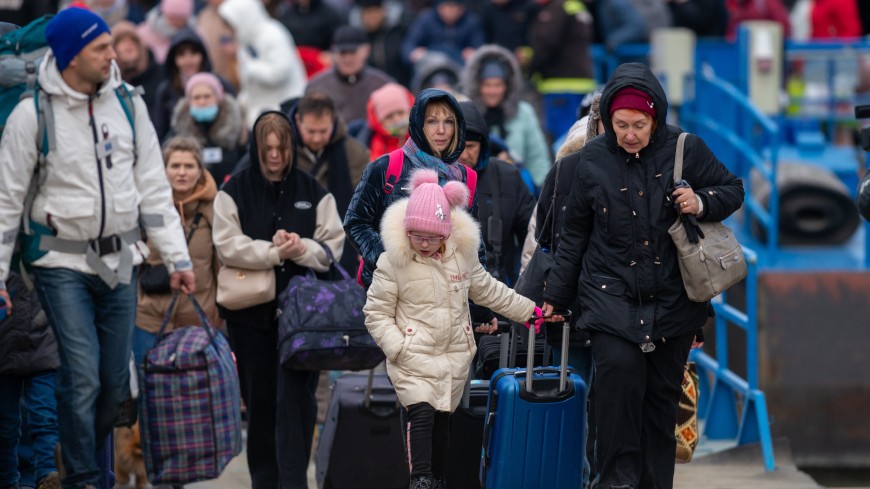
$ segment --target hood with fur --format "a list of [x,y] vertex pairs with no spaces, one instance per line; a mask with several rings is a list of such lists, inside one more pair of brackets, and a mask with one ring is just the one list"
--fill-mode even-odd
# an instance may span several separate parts
[[[381,236],[385,251],[394,265],[401,267],[420,256],[411,247],[404,225],[404,220],[410,198],[404,198],[389,206],[383,216],[381,223]],[[453,254],[469,254],[476,257],[479,244],[480,232],[478,223],[468,212],[460,207],[451,209],[452,232],[445,242],[445,251],[444,258],[448,258]]]
[[513,119],[517,114],[521,98],[522,76],[516,57],[508,50],[498,45],[488,44],[478,48],[467,62],[461,76],[461,83],[462,91],[471,99],[482,114],[486,114],[487,108],[482,101],[480,94],[480,74],[486,62],[490,60],[496,60],[509,70],[507,86],[507,91],[501,104],[506,120]]
[[225,94],[224,98],[218,105],[219,109],[217,117],[208,127],[207,135],[202,133],[203,126],[197,123],[190,115],[190,105],[186,98],[182,98],[176,105],[173,111],[172,123],[175,133],[195,136],[201,144],[208,141],[225,149],[234,149],[240,144],[244,121],[243,121],[241,108],[231,95]]

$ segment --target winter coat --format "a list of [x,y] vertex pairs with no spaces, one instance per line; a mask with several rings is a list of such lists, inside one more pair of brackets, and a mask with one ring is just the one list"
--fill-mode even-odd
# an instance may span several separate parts
[[[649,145],[636,154],[627,154],[617,143],[611,122],[609,108],[616,92],[628,86],[644,91],[653,99],[658,121],[667,121],[667,99],[659,82],[645,65],[630,63],[619,67],[607,82],[601,101],[601,114],[606,133],[588,141],[580,152],[567,156],[563,161],[577,166],[567,204],[554,261],[544,292],[544,300],[558,308],[567,306],[578,296],[580,305],[579,328],[609,333],[639,343],[688,334],[698,329],[708,318],[708,304],[689,301],[679,269],[676,249],[667,230],[679,217],[669,198],[673,188],[673,171],[676,142],[681,129],[663,123],[657,126],[651,136]],[[686,139],[684,176],[703,203],[702,221],[721,221],[738,209],[743,201],[743,183],[726,169],[700,138],[692,135]]]
[[649,31],[645,20],[630,0],[608,0],[598,3],[597,9],[599,26],[604,43],[608,51],[614,52],[620,45],[634,43],[645,43],[649,41]]
[[790,36],[790,23],[787,10],[781,0],[726,0],[726,4],[729,14],[729,19],[726,34],[727,38],[734,39],[739,25],[742,22],[750,20],[768,20],[780,23],[783,29],[783,39],[788,39]]
[[342,76],[333,67],[320,73],[310,80],[307,91],[318,91],[328,94],[333,101],[337,110],[341,113],[345,121],[349,123],[360,120],[364,120],[366,116],[366,105],[371,93],[388,83],[393,81],[389,75],[376,68],[366,66],[356,75],[348,77]]
[[812,28],[811,35],[812,39],[845,38],[854,38],[862,36],[862,25],[859,17],[857,0],[815,0],[811,8],[810,17]]
[[504,3],[497,3],[489,1],[481,3],[478,7],[477,12],[481,19],[487,42],[502,46],[512,52],[516,49],[527,45],[527,36],[530,24],[535,15],[535,2],[528,0],[509,0]]
[[[101,85],[95,98],[74,90],[62,78],[53,54],[50,50],[41,64],[38,76],[41,86],[52,98],[55,141],[40,170],[41,183],[35,194],[29,219],[54,230],[59,238],[77,241],[88,241],[138,229],[141,216],[147,216],[146,228],[169,269],[189,268],[190,261],[178,214],[172,204],[170,185],[167,181],[160,147],[143,100],[135,95],[135,119],[132,127],[114,90],[122,85],[119,68],[113,62],[108,81]],[[37,120],[34,98],[20,101],[8,119],[0,145],[0,224],[0,232],[5,235],[18,230],[25,199],[37,160]],[[49,268],[65,268],[88,274],[96,273],[86,262],[86,255],[49,251],[32,265]],[[110,138],[117,138],[110,165],[105,157],[96,161],[92,121],[97,128],[105,127]],[[0,244],[0,279],[6,278],[15,240],[4,238]],[[130,245],[134,265],[140,264],[148,248],[141,241]],[[118,269],[120,253],[103,255],[102,260],[109,269]],[[134,166],[133,143],[133,125],[136,132],[138,160]],[[89,116],[89,105],[94,116]]]
[[57,369],[60,363],[55,338],[35,292],[28,289],[23,279],[17,273],[11,273],[6,284],[14,305],[14,312],[0,321],[0,376],[10,375],[29,376],[38,373]]
[[[249,270],[274,269],[276,276],[276,296],[285,288],[293,276],[303,274],[310,268],[318,272],[327,272],[330,263],[320,243],[329,247],[336,259],[340,261],[345,236],[332,194],[328,193],[312,176],[296,167],[295,151],[291,151],[293,160],[285,177],[279,182],[268,181],[261,169],[258,146],[255,137],[249,145],[251,164],[231,178],[218,193],[214,205],[213,240],[223,265]],[[268,330],[275,327],[277,300],[239,310],[228,310],[219,306],[220,316],[231,322],[250,327]],[[278,228],[297,233],[305,244],[307,251],[294,260],[281,260],[271,240]],[[266,112],[272,114],[286,115],[279,112]]]
[[[500,280],[513,285],[517,278],[517,264],[519,257],[518,243],[521,247],[526,237],[529,220],[536,204],[515,165],[490,156],[490,149],[488,137],[481,139],[480,153],[473,168],[478,174],[477,192],[479,207],[479,220],[487,254],[487,270]],[[467,132],[486,136],[487,132],[486,123],[477,110],[465,110]],[[490,236],[490,220],[494,213],[495,187],[498,186],[501,229],[500,237]],[[493,237],[500,241],[500,252],[496,255]]]
[[[183,221],[185,237],[190,236],[188,245],[196,281],[196,299],[206,313],[212,326],[221,324],[216,305],[217,273],[220,265],[212,237],[214,216],[213,203],[218,190],[215,181],[208,172],[204,172],[204,182],[197,185],[192,194],[184,200],[174,202]],[[137,326],[151,333],[157,333],[172,298],[172,294],[147,294],[139,289],[136,319]],[[167,326],[168,331],[178,326],[199,325],[200,320],[190,301],[185,300],[178,302]],[[155,250],[153,244],[148,242],[152,252],[146,263],[152,266],[163,265]],[[197,213],[201,216],[198,220]]]
[[409,199],[404,199],[392,205],[384,213],[381,228],[385,251],[380,257],[363,311],[366,317],[366,326],[387,357],[387,371],[402,405],[406,407],[425,401],[439,411],[453,412],[459,404],[476,348],[468,304],[469,299],[521,323],[529,320],[536,306],[532,301],[517,294],[487,273],[478,260],[479,230],[474,219],[465,210],[455,209],[451,212],[452,231],[445,243],[445,251],[441,258],[425,258],[414,252],[407,237],[403,222]]
[[681,2],[675,1],[667,2],[673,19],[674,27],[684,27],[694,31],[697,37],[706,37],[721,38],[725,35],[728,19],[728,14],[725,4],[725,0],[686,0]]
[[313,47],[321,51],[329,51],[332,45],[332,36],[335,31],[344,24],[341,14],[325,0],[311,0],[306,5],[296,1],[282,3],[276,16],[291,34],[297,46]]
[[235,30],[238,47],[237,53],[238,71],[240,75],[240,88],[239,101],[246,113],[247,126],[251,128],[262,111],[278,109],[282,101],[303,95],[307,81],[307,76],[292,37],[285,27],[278,21],[271,18],[260,0],[226,0],[219,6],[219,13]]
[[582,0],[549,0],[540,7],[529,27],[529,44],[534,54],[530,63],[529,72],[541,76],[542,84],[548,79],[558,79],[559,87],[538,86],[540,90],[544,93],[560,92],[585,93],[593,92],[595,87],[593,65],[590,49],[594,27],[592,16]]
[[[409,86],[411,79],[411,69],[402,56],[402,43],[406,36],[410,20],[407,9],[402,1],[395,0],[384,0],[382,6],[385,11],[385,18],[382,25],[378,30],[366,32],[371,46],[371,50],[368,60],[369,66],[382,70],[403,86]],[[365,30],[361,18],[362,7],[354,5],[349,14],[349,25]]]
[[[389,155],[382,155],[367,166],[355,191],[344,219],[344,227],[349,239],[365,262],[360,277],[364,285],[369,286],[379,256],[384,250],[381,236],[379,231],[384,212],[392,203],[408,195],[406,190],[413,167],[411,161],[405,153],[401,173],[390,194],[386,193],[384,189],[389,161]],[[435,100],[442,100],[450,104],[456,117],[456,127],[459,132],[459,144],[454,152],[442,159],[445,164],[455,163],[464,150],[466,129],[465,120],[460,107],[453,97],[440,90],[428,89],[419,94],[411,111],[409,130],[412,139],[421,150],[432,154],[423,132],[423,123],[426,105]],[[478,202],[476,192],[471,207],[471,215],[478,216]],[[467,166],[457,164],[463,176],[463,181],[467,180]],[[482,246],[478,251],[481,261],[485,261],[485,250]]]
[[530,173],[536,185],[540,186],[547,174],[552,162],[546,140],[540,125],[539,119],[533,107],[521,99],[523,83],[521,70],[514,55],[498,45],[486,45],[477,50],[467,63],[462,73],[462,83],[463,91],[475,104],[481,114],[486,114],[490,109],[483,103],[480,93],[480,74],[486,62],[493,59],[497,60],[510,70],[505,97],[499,107],[503,115],[503,128],[490,126],[490,132],[504,139],[512,153],[516,153]]
[[[173,37],[167,57],[167,61],[164,67],[165,77],[157,87],[155,106],[156,115],[153,121],[158,136],[163,142],[167,139],[172,127],[172,117],[179,101],[185,97],[184,84],[174,61],[178,51],[182,44],[191,45],[201,54],[203,58],[201,71],[211,72],[211,63],[203,41],[193,29],[184,27]],[[219,77],[225,92],[231,95],[235,95],[235,89],[229,82]]]
[[403,56],[407,63],[411,64],[410,54],[415,48],[423,47],[431,51],[442,52],[461,65],[464,61],[462,51],[467,48],[477,48],[484,44],[485,40],[483,29],[479,19],[474,13],[466,11],[454,25],[450,26],[446,25],[438,15],[437,9],[433,8],[420,13],[412,24],[402,45]]
[[217,118],[212,123],[201,123],[194,120],[190,114],[190,104],[186,98],[179,101],[175,108],[171,124],[172,130],[170,135],[189,136],[196,138],[203,147],[203,162],[219,186],[229,177],[235,165],[244,152],[243,136],[246,131],[241,110],[235,98],[226,93],[219,105]]

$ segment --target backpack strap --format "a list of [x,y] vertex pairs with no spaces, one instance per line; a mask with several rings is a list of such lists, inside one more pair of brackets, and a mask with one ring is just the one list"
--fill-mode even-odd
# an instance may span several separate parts
[[389,162],[385,177],[385,181],[383,189],[385,194],[391,194],[401,175],[404,159],[404,154],[402,148],[399,148],[389,153]]
[[468,208],[471,209],[475,194],[478,176],[476,171],[469,167],[465,165],[466,171],[466,184],[469,190]]
[[133,165],[136,166],[138,159],[138,143],[135,123],[136,111],[134,99],[134,95],[141,96],[144,92],[141,86],[137,86],[131,92],[126,83],[122,83],[119,87],[115,88],[115,93],[121,104],[132,130],[133,140],[133,152],[134,160]]
[[[41,89],[37,81],[32,92],[28,92],[34,101],[37,119],[37,133],[35,142],[37,146],[37,161],[24,202],[22,218],[22,224],[23,232],[28,235],[33,235],[30,223],[30,218],[32,206],[41,178],[40,171],[51,148],[55,143],[53,108],[50,94]],[[27,97],[22,94],[22,98]]]

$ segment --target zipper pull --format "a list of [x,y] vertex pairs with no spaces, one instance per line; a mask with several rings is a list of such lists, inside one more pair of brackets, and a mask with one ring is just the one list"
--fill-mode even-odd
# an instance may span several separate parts
[[635,154],[635,159],[639,159],[640,157],[639,152]]

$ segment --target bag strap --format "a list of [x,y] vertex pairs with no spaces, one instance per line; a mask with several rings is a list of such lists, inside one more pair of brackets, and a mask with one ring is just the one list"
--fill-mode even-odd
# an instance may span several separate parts
[[137,87],[132,90],[128,89],[126,83],[122,83],[119,87],[115,88],[115,93],[121,104],[132,130],[133,140],[133,154],[134,158],[133,163],[134,168],[138,162],[138,149],[136,128],[135,123],[136,111],[133,97],[136,93],[141,96],[144,91],[141,87]]
[[[321,242],[317,241],[323,249],[330,262],[330,266],[336,268],[341,275],[345,280],[351,280],[352,278],[348,272],[343,268],[335,258],[333,253],[330,248]],[[309,271],[313,272],[309,267]]]
[[[551,196],[549,208],[544,221],[541,225],[542,230],[546,229],[549,224],[550,228],[550,233],[547,240],[541,239],[537,240],[539,245],[543,243],[551,246],[553,237],[555,234],[555,215],[556,201],[558,196],[559,182],[559,175],[561,171],[561,165],[562,159],[556,160],[555,171],[555,177],[553,191]],[[544,238],[543,232],[539,237]]]
[[[201,326],[206,329],[212,341],[215,339],[215,334],[206,314],[198,302],[193,294],[187,294],[200,321]],[[177,290],[173,293],[171,301],[165,313],[157,335],[158,341],[166,335],[165,330],[171,319],[172,314],[177,304],[181,291]]]
[[675,156],[675,160],[673,178],[675,183],[682,179],[682,172],[684,160],[684,150],[685,142],[686,138],[689,133],[683,131],[678,137]]
[[203,215],[201,212],[197,212],[194,217],[194,219],[190,230],[188,233],[186,241],[189,245],[192,236],[198,227],[198,225]]
[[401,147],[389,153],[389,163],[387,168],[383,190],[386,195],[391,194],[399,180],[401,174],[404,161],[404,154]]
[[474,200],[478,176],[477,172],[471,168],[465,165],[466,171],[466,185],[469,189],[469,193],[468,208],[471,209]]

